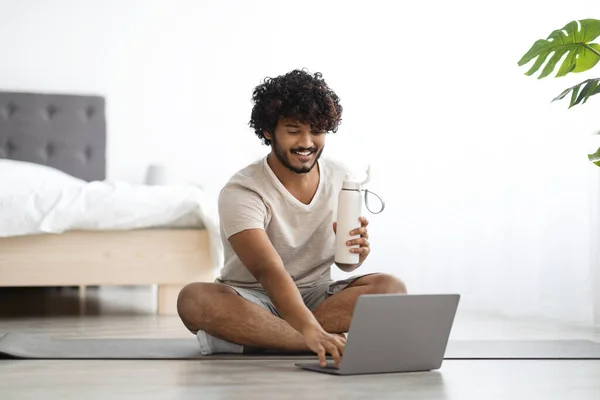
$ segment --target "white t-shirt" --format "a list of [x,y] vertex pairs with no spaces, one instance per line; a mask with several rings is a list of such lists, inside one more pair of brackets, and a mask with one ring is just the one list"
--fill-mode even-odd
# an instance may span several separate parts
[[218,203],[221,235],[224,247],[224,266],[217,281],[237,286],[248,287],[260,287],[260,284],[241,262],[229,243],[229,237],[244,230],[256,228],[264,229],[275,249],[280,256],[286,269],[298,287],[308,287],[318,283],[331,280],[331,266],[334,262],[335,242],[333,226],[336,216],[338,195],[347,171],[340,163],[321,157],[318,162],[320,174],[319,184],[311,203],[307,205],[299,201],[283,186],[270,167],[265,156],[236,173],[221,190]]

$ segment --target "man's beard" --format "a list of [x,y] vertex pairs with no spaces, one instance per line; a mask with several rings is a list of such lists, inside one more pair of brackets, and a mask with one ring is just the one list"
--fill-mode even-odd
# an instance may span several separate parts
[[[316,164],[320,157],[323,151],[324,147],[323,147],[316,152],[313,163],[309,166],[300,168],[294,167],[290,161],[288,154],[279,146],[276,140],[274,134],[271,140],[275,154],[278,159],[286,168],[295,173],[300,174],[304,174],[310,172]],[[301,148],[297,148],[296,151],[311,151],[315,152],[317,148],[311,148],[307,149]]]

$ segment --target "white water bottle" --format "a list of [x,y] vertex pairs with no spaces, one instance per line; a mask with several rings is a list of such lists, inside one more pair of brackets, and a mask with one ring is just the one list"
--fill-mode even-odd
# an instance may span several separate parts
[[350,240],[359,238],[361,235],[350,235],[350,231],[361,226],[359,219],[362,215],[363,209],[363,204],[362,185],[366,183],[370,180],[370,166],[367,170],[367,178],[362,182],[356,181],[352,175],[347,174],[338,197],[336,237],[335,263],[344,264],[358,264],[360,254],[351,252],[351,248],[358,248],[359,245],[348,246],[346,242]]

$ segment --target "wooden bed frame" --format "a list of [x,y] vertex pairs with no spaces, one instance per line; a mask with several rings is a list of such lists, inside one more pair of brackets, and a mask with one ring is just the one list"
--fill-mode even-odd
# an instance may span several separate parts
[[24,287],[41,286],[79,286],[83,291],[86,286],[121,285],[158,285],[157,300],[159,314],[176,314],[176,300],[179,292],[185,284],[195,281],[211,281],[215,278],[210,255],[209,236],[207,230],[191,229],[145,229],[126,231],[72,231],[59,234],[51,234],[0,238],[0,286]]
[[[61,286],[78,286],[82,295],[86,286],[119,285],[158,285],[158,314],[176,314],[176,299],[182,286],[193,281],[213,281],[216,276],[212,259],[209,232],[201,227],[197,229],[147,229],[120,231],[70,231],[59,234],[41,234],[0,238],[0,287]],[[103,181],[106,176],[106,138],[105,99],[99,96],[11,92],[0,92],[0,158],[29,162],[49,166],[86,181]]]

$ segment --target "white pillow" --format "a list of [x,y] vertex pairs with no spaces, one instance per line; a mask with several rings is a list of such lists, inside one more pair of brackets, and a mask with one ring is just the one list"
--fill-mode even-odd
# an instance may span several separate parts
[[28,162],[4,159],[0,159],[0,193],[9,194],[20,192],[27,192],[36,191],[47,189],[58,189],[68,187],[86,185],[85,181],[70,175],[52,167]]

